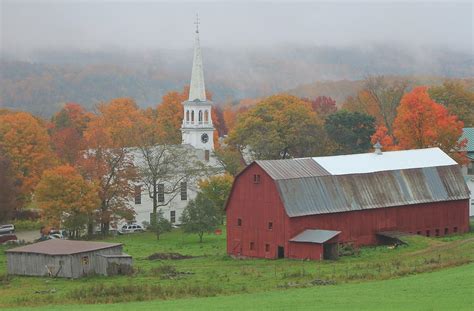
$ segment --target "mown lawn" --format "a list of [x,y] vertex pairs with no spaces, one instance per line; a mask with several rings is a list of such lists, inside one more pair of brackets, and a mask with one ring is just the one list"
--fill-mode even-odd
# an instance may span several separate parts
[[297,310],[401,310],[405,311],[414,310],[458,310],[474,310],[474,264],[464,265],[464,266],[390,280],[369,282],[354,284],[333,285],[299,289],[292,289],[251,294],[244,294],[205,298],[198,298],[163,301],[158,300],[143,302],[126,303],[102,305],[74,305],[46,306],[38,308],[20,308],[15,310],[46,310],[50,311],[71,310],[99,310],[108,311],[133,310],[137,311],[154,310]]
[[[409,245],[390,250],[385,246],[362,248],[359,255],[344,257],[337,261],[314,262],[294,260],[268,260],[258,259],[238,260],[229,258],[225,252],[225,232],[221,235],[205,235],[203,243],[199,243],[197,235],[187,235],[178,230],[162,235],[159,241],[150,233],[113,237],[105,240],[124,243],[124,251],[133,256],[136,272],[131,276],[102,277],[98,276],[74,280],[31,277],[6,277],[5,247],[0,248],[0,307],[6,307],[77,304],[115,303],[150,300],[171,300],[180,299],[181,302],[165,302],[171,306],[175,303],[177,308],[194,306],[192,300],[181,300],[185,298],[219,296],[216,303],[230,303],[238,298],[230,295],[252,293],[246,301],[252,306],[252,299],[258,300],[262,297],[279,297],[285,299],[287,293],[302,293],[302,305],[314,303],[304,299],[306,293],[323,291],[335,299],[339,290],[344,291],[346,287],[358,292],[357,286],[365,286],[376,290],[379,283],[349,284],[375,280],[383,280],[463,265],[474,261],[474,234],[470,233],[454,238],[436,238],[412,237],[407,238]],[[147,257],[156,252],[176,252],[197,257],[190,259],[149,261]],[[419,276],[419,282],[426,281],[424,288],[429,289],[431,284],[424,274]],[[323,282],[336,283],[336,286],[314,285],[310,282]],[[139,306],[161,306],[161,302],[150,302]],[[472,274],[472,265],[460,268]],[[458,297],[463,297],[465,292],[459,291]],[[393,282],[402,284],[405,278]],[[205,300],[212,304],[214,299]],[[282,300],[282,304],[291,302]],[[377,294],[377,299],[384,298]],[[306,289],[293,290],[299,287]]]

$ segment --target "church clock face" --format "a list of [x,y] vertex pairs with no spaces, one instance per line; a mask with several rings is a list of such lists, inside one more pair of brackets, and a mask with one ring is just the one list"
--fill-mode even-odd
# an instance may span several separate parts
[[209,138],[208,134],[205,133],[201,135],[201,139],[202,143],[207,143],[209,139]]

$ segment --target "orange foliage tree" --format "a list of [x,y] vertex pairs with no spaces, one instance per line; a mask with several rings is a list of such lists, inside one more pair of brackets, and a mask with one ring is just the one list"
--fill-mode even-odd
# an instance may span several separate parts
[[19,182],[15,178],[13,173],[11,169],[11,161],[8,159],[0,148],[0,219],[4,221],[10,220],[12,216],[17,207],[19,202],[17,197],[19,193]]
[[137,173],[133,161],[131,150],[128,146],[135,146],[139,137],[140,126],[143,122],[143,114],[131,99],[115,99],[106,104],[99,105],[99,112],[89,124],[88,128],[84,132],[85,152],[78,162],[78,166],[82,175],[96,183],[99,190],[100,206],[96,214],[97,220],[101,225],[101,233],[108,234],[110,223],[122,218],[133,219],[133,211],[128,202],[133,197],[134,191],[133,183],[137,180]]
[[17,179],[21,182],[21,195],[23,199],[29,200],[31,195],[41,176],[44,170],[54,165],[56,161],[53,153],[50,147],[50,139],[47,133],[46,126],[40,120],[25,112],[17,112],[0,115],[0,147],[11,162],[11,167]]
[[78,237],[82,231],[92,218],[92,214],[98,207],[100,203],[97,186],[89,181],[84,180],[82,176],[72,167],[68,165],[64,165],[49,170],[45,170],[35,192],[35,199],[42,212],[42,217],[47,224],[54,227],[67,229],[72,233],[73,237]]
[[[393,128],[394,138],[392,138],[380,127],[374,135],[378,135],[378,139],[384,139],[390,146],[390,139],[395,141],[396,145],[390,148],[401,149],[409,149],[433,147],[438,147],[450,155],[461,164],[465,161],[465,157],[462,151],[467,141],[458,141],[462,134],[463,122],[458,120],[456,116],[450,114],[444,106],[437,103],[430,98],[426,87],[417,87],[410,92],[404,95],[397,110],[397,115],[393,124]],[[373,137],[372,142],[377,138]]]
[[85,110],[81,105],[74,103],[67,103],[63,108],[52,117],[51,123],[50,134],[53,148],[59,158],[65,162],[74,165],[84,147],[82,137],[83,137],[83,133],[91,119],[93,118],[93,115]]

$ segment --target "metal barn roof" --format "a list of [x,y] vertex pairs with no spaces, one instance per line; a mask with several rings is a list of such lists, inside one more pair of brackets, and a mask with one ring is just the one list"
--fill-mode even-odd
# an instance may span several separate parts
[[308,229],[299,234],[290,240],[290,242],[297,242],[316,243],[320,243],[318,244],[324,243],[329,240],[341,233],[341,231],[326,230],[322,230]]
[[351,211],[434,202],[457,200],[469,198],[469,192],[457,164],[450,166],[378,172],[373,173],[310,177],[275,181],[288,216],[293,217],[309,215]]
[[114,243],[94,242],[53,239],[12,249],[5,251],[11,253],[32,253],[50,255],[68,255],[105,249],[119,246],[123,245],[120,243]]
[[274,160],[260,160],[256,161],[270,176],[270,177],[275,180],[297,178],[305,177],[330,175],[331,174],[322,167],[311,158],[302,158],[298,159]]
[[367,153],[335,156],[317,157],[312,158],[316,162],[332,175],[367,173],[373,172],[395,170],[452,165],[458,164],[439,148],[428,148],[422,149],[384,152],[379,155],[375,153]]

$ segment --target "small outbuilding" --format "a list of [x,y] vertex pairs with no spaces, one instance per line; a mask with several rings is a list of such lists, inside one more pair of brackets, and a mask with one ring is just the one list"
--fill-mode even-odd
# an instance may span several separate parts
[[110,243],[66,240],[54,239],[12,249],[6,251],[7,259],[8,273],[14,275],[43,276],[74,278],[95,274],[104,275],[129,274],[132,270],[132,256],[122,253],[122,244],[118,243]]

